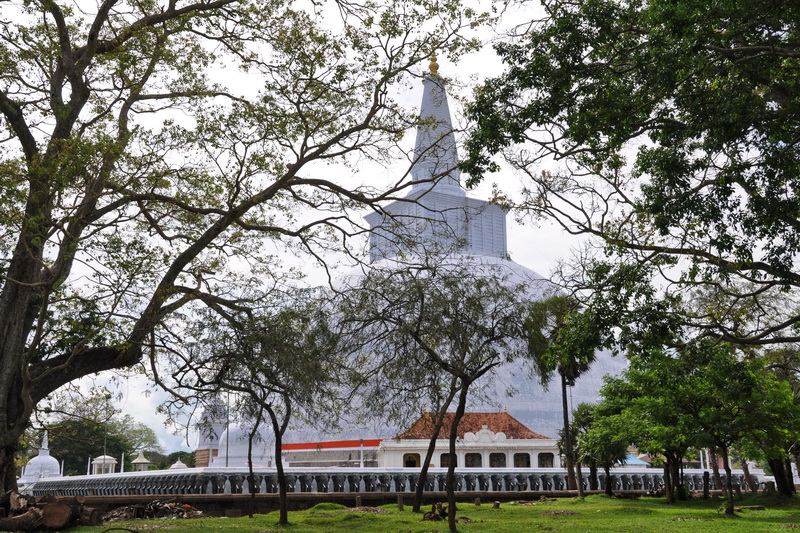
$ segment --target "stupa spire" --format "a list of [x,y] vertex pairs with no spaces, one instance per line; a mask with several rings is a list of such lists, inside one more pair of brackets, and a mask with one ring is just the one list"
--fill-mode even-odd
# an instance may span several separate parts
[[[424,91],[420,109],[420,123],[418,127],[414,153],[415,160],[411,170],[413,190],[422,189],[442,190],[452,194],[466,195],[460,185],[460,172],[456,167],[459,161],[448,102],[443,80],[439,74],[439,66],[436,55],[432,54],[429,67],[430,72],[423,80]],[[437,180],[435,184],[430,180]]]
[[416,255],[420,257],[432,250],[453,251],[464,254],[502,258],[507,257],[505,212],[499,207],[483,200],[468,197],[460,182],[459,161],[447,97],[436,56],[432,54],[428,71],[423,77],[423,94],[419,114],[420,118],[414,151],[414,161],[410,171],[412,178],[411,189],[405,199],[386,204],[382,212],[374,212],[367,215],[366,220],[372,230],[370,237],[370,257],[372,261]]

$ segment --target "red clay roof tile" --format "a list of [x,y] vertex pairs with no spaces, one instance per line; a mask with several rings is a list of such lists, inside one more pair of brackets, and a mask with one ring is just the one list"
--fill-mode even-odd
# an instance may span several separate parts
[[[482,429],[484,425],[490,430],[495,433],[503,432],[510,439],[546,439],[551,438],[532,431],[512,416],[506,412],[493,412],[489,413],[464,413],[458,427],[458,437],[463,438],[466,432],[476,433]],[[396,439],[430,439],[433,432],[435,421],[435,413],[426,413],[416,421],[407,430],[394,438]],[[447,440],[456,413],[446,413],[438,438]]]

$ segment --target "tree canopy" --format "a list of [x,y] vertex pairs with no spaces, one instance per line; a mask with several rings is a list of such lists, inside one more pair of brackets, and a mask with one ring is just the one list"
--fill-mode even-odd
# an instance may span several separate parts
[[[734,343],[763,344],[798,340],[795,290],[800,284],[796,261],[800,246],[797,191],[800,178],[800,44],[798,4],[773,1],[684,1],[603,0],[582,2],[544,1],[545,16],[495,48],[506,65],[505,73],[482,84],[467,112],[477,125],[468,140],[465,167],[476,181],[497,166],[491,156],[501,153],[529,179],[521,210],[558,221],[570,233],[597,237],[618,260],[655,265],[662,285],[674,293],[696,291],[699,283],[709,285],[729,303],[716,314],[694,312],[688,320],[710,333]],[[738,314],[744,307],[751,312],[745,321]]]
[[[534,337],[529,331],[542,326],[541,321],[529,321],[532,301],[553,287],[544,280],[520,280],[502,266],[458,254],[450,256],[431,253],[424,257],[407,258],[404,262],[391,261],[375,266],[364,276],[349,280],[342,289],[338,313],[343,334],[367,363],[362,373],[375,369],[390,380],[368,384],[375,394],[365,406],[373,416],[384,412],[414,416],[415,410],[407,407],[428,400],[439,408],[435,431],[439,431],[442,419],[454,400],[455,408],[449,435],[449,459],[445,484],[450,509],[455,509],[454,475],[458,425],[465,411],[469,395],[479,390],[478,381],[491,375],[504,362],[521,361],[534,370],[532,352],[542,344],[528,341]],[[438,435],[433,435],[422,471],[424,476]],[[455,511],[448,515],[450,531],[456,531]]]
[[[631,367],[616,378],[608,378],[602,393],[603,401],[597,408],[595,426],[587,433],[598,432],[602,436],[610,432],[621,435],[644,452],[664,457],[669,481],[667,488],[671,497],[680,483],[678,468],[681,460],[690,448],[713,448],[723,455],[731,491],[728,452],[735,447],[764,462],[783,459],[788,448],[798,437],[800,413],[788,383],[779,381],[766,367],[761,358],[743,358],[729,345],[703,339],[689,343],[679,352],[653,350],[631,356]],[[728,502],[728,512],[734,512],[731,498]]]
[[[587,237],[587,246],[561,271],[564,281],[581,298],[586,310],[569,326],[565,338],[576,351],[595,344],[632,354],[643,386],[628,394],[632,406],[650,402],[641,416],[626,418],[630,429],[638,419],[649,422],[637,439],[674,463],[700,432],[711,441],[694,445],[728,446],[711,419],[725,421],[726,432],[745,426],[743,418],[727,418],[759,403],[729,376],[754,372],[765,385],[774,383],[752,359],[767,356],[770,370],[795,381],[799,281],[796,259],[800,250],[798,182],[800,178],[800,42],[798,5],[779,2],[689,0],[685,2],[628,0],[566,1],[544,1],[544,16],[523,26],[495,47],[506,66],[505,73],[480,85],[466,113],[476,124],[467,143],[467,159],[463,165],[475,182],[499,167],[495,156],[500,155],[526,177],[523,200],[512,206],[531,216],[552,219],[570,233]],[[669,401],[684,409],[707,388],[720,394],[697,400],[707,411],[688,412],[667,408]],[[672,381],[658,394],[642,396],[666,377]],[[746,438],[755,438],[760,430],[749,427]],[[772,392],[757,390],[755,398],[767,398]],[[625,421],[615,425],[613,432],[626,428]]]
[[317,259],[321,250],[343,246],[364,228],[349,222],[343,209],[389,197],[393,191],[360,185],[352,167],[341,173],[333,163],[377,162],[401,153],[396,143],[416,119],[391,98],[392,85],[417,74],[434,49],[455,56],[476,44],[464,31],[485,17],[450,1],[348,2],[286,2],[239,0],[102,1],[95,3],[15,0],[1,3],[0,48],[0,344],[0,491],[14,487],[13,452],[36,403],[60,386],[89,373],[132,366],[145,358],[154,369],[161,353],[179,340],[177,322],[204,308],[222,313],[244,307],[249,291],[282,276],[271,253],[282,246],[304,250]]

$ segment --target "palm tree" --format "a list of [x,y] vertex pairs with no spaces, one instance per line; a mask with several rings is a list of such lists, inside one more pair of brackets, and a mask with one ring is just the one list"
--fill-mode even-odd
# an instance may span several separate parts
[[528,321],[530,351],[544,386],[553,373],[557,372],[561,379],[563,416],[564,452],[568,474],[568,489],[573,490],[578,489],[579,497],[584,497],[579,464],[576,471],[572,447],[573,439],[570,433],[569,410],[567,398],[567,387],[574,385],[576,379],[586,372],[595,359],[596,350],[599,346],[599,337],[596,330],[581,312],[578,302],[572,297],[559,295],[548,298],[532,305]]

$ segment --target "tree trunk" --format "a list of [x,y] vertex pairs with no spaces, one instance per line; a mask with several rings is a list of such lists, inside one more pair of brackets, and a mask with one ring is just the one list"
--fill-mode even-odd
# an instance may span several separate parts
[[674,454],[671,464],[671,473],[670,478],[672,482],[672,488],[673,500],[678,499],[686,499],[680,494],[683,494],[681,487],[683,483],[681,472],[682,455]]
[[279,423],[274,410],[268,407],[265,407],[270,417],[275,437],[275,452],[276,472],[278,481],[279,499],[279,518],[278,525],[283,526],[288,526],[288,509],[287,482],[282,462],[282,437],[287,427],[289,418],[288,414],[289,410],[289,406],[287,404],[287,413],[283,424]]
[[785,470],[785,465],[783,459],[769,459],[768,463],[773,473],[775,480],[776,490],[781,494],[788,497],[792,497],[792,488],[788,486],[787,477]]
[[613,490],[611,486],[611,479],[610,468],[609,464],[604,466],[605,478],[605,495],[610,497],[613,496]]
[[0,493],[17,490],[16,473],[14,458],[18,440],[28,426],[34,403],[31,398],[31,374],[22,370],[29,364],[25,356],[25,346],[38,311],[37,299],[42,299],[41,305],[45,305],[45,288],[42,282],[43,244],[46,240],[47,222],[50,218],[52,197],[44,160],[39,160],[43,170],[29,176],[29,190],[20,231],[12,256],[4,275],[4,282],[0,295],[0,368],[0,460]]
[[726,480],[726,486],[727,496],[725,513],[729,515],[734,515],[734,501],[733,488],[732,475],[727,448],[723,447],[720,451],[723,461],[723,466],[725,470],[727,479]]
[[280,436],[276,436],[276,441],[275,445],[276,453],[276,468],[278,481],[279,495],[279,518],[278,525],[283,526],[288,525],[288,502],[287,489],[288,491],[286,476],[283,468],[281,451],[282,443],[281,445],[282,440]]
[[570,427],[569,422],[569,413],[567,395],[567,382],[565,374],[561,373],[562,403],[564,445],[567,474],[567,486],[568,490],[575,490],[577,487],[575,476],[574,460],[572,450],[572,444]]
[[257,417],[248,436],[248,450],[247,454],[249,479],[248,486],[250,497],[248,514],[249,518],[253,518],[256,501],[256,488],[252,457],[252,450],[253,440],[258,432],[259,427],[263,418],[263,409],[259,409]]
[[24,514],[6,518],[0,518],[0,531],[32,531],[40,528],[42,517],[42,510],[34,507],[30,509]]
[[2,373],[9,372],[18,377],[13,380],[5,394],[0,393],[0,441],[0,489],[0,493],[6,493],[10,491],[16,492],[18,488],[17,481],[17,472],[15,458],[18,448],[18,441],[24,431],[28,426],[31,410],[28,406],[33,406],[30,397],[30,392],[22,383],[23,379],[14,368],[8,368],[15,363],[4,360],[2,364]]
[[790,460],[788,456],[783,460],[788,490],[789,488],[789,496],[796,493],[796,489],[794,483],[792,469],[792,465]]
[[585,497],[582,479],[582,472],[581,465],[580,461],[576,461],[575,464],[576,480],[578,493],[578,497],[582,499]]
[[82,507],[80,510],[80,514],[78,518],[78,524],[88,526],[100,526],[103,522],[103,513],[99,509]]
[[48,529],[62,529],[68,527],[72,520],[73,516],[77,519],[77,512],[73,515],[73,509],[69,504],[56,502],[48,504],[42,509],[41,526]]
[[746,458],[742,457],[740,459],[740,465],[747,484],[751,492],[758,492],[758,486],[752,476],[748,466]]
[[673,488],[673,484],[671,478],[670,458],[667,454],[663,469],[664,484],[665,494],[666,498],[669,503],[675,503],[675,496]]
[[9,514],[20,514],[35,504],[35,500],[32,499],[32,497],[19,494],[19,493],[15,491],[10,493],[9,492],[7,498],[3,497],[3,503],[7,502],[8,506]]
[[597,471],[598,473],[597,463],[593,458],[589,464],[589,486],[590,490],[598,490],[599,483],[598,482]]
[[425,484],[429,467],[435,451],[436,443],[448,409],[458,389],[456,386],[456,379],[452,378],[447,398],[438,412],[436,421],[433,429],[431,438],[425,458],[421,466],[419,477],[415,492],[412,512],[417,513],[421,512],[421,507]]
[[446,406],[443,411],[437,414],[437,421],[425,455],[424,460],[421,466],[417,484],[415,490],[412,512],[417,513],[421,512],[421,508],[424,489],[427,479],[427,475],[430,463],[433,458],[437,442],[442,420],[441,416],[447,408]]
[[714,480],[714,485],[717,490],[723,490],[723,484],[721,479],[717,457],[715,448],[711,447],[708,449],[709,463],[711,467]]
[[30,531],[43,529],[56,530],[62,530],[75,525],[97,526],[102,524],[102,513],[97,509],[83,506],[86,497],[75,497],[75,501],[69,503],[61,502],[55,497],[51,495],[35,498],[12,492],[3,498],[3,505],[13,516],[6,518],[0,518],[0,531]]
[[449,461],[446,479],[446,487],[448,503],[448,525],[451,533],[457,533],[456,510],[456,505],[454,485],[454,472],[456,465],[456,441],[458,433],[458,425],[465,411],[469,384],[462,377],[461,382],[461,387],[457,409],[452,424],[449,439]]

